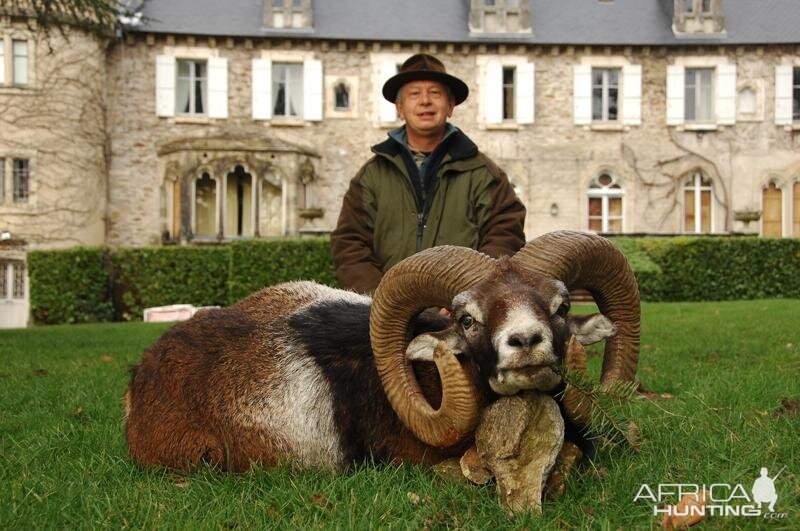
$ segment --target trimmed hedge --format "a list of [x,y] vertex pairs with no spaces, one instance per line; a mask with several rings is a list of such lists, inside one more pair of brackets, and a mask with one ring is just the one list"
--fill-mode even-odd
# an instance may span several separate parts
[[747,237],[696,238],[682,237],[670,239],[648,238],[637,240],[636,244],[662,271],[651,285],[646,285],[645,300],[664,301],[690,301],[770,298],[800,298],[800,239],[782,239]]
[[230,266],[230,251],[228,247],[217,246],[213,247],[166,247],[114,249],[111,253],[111,261],[113,265],[115,317],[122,320],[141,319],[144,308],[179,303],[192,304],[196,306],[226,305],[228,301],[228,273]]
[[112,320],[114,313],[110,290],[111,282],[108,274],[106,249],[99,247],[80,247],[72,249],[53,251],[31,251],[27,257],[27,265],[29,273],[31,313],[35,324],[84,323]]
[[[35,323],[44,324],[141,319],[144,307],[181,303],[204,305],[227,305],[267,286],[291,280],[311,280],[337,287],[329,245],[326,238],[292,240],[258,240],[238,241],[226,246],[133,248],[126,249],[82,248],[58,251],[34,251],[28,255],[31,290],[31,306]],[[614,237],[613,241],[629,259],[638,281],[642,301],[683,301],[745,299],[773,297],[800,298],[800,239],[776,239],[749,237],[708,237],[650,238]]]
[[292,280],[312,280],[334,287],[339,287],[335,275],[328,238],[309,238],[293,240],[244,240],[231,243],[231,265],[229,281],[229,302],[234,302],[264,287]]

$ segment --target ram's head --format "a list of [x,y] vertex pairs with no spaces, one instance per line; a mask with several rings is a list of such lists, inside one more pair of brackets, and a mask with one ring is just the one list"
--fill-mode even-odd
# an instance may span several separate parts
[[[633,273],[621,252],[603,237],[585,233],[563,231],[550,233],[530,242],[513,257],[496,260],[470,249],[449,246],[433,248],[408,258],[387,272],[375,294],[370,322],[371,338],[377,366],[388,398],[404,423],[426,444],[442,447],[457,443],[475,428],[481,404],[466,370],[456,356],[463,353],[471,363],[475,363],[496,394],[507,395],[526,389],[551,390],[561,382],[555,367],[562,362],[567,341],[572,334],[585,344],[607,338],[601,379],[605,385],[617,380],[633,380],[639,349],[639,297]],[[442,381],[442,401],[438,410],[432,409],[416,381],[409,359],[425,359],[435,361]],[[448,307],[452,315],[448,329],[416,337],[409,346],[409,326],[414,315],[429,306]],[[593,295],[601,313],[586,317],[569,316],[569,290],[585,288]]]

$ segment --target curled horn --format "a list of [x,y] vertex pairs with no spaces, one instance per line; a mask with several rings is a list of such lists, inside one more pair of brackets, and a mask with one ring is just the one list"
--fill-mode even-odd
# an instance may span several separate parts
[[387,398],[402,421],[419,439],[431,446],[446,447],[457,443],[473,430],[478,421],[478,400],[473,384],[454,354],[441,344],[436,348],[434,359],[442,382],[442,401],[439,409],[435,410],[430,406],[420,388],[405,352],[409,342],[409,326],[412,318],[420,311],[431,306],[447,307],[456,294],[469,288],[485,278],[494,268],[495,260],[472,249],[450,246],[442,246],[429,249],[405,259],[393,267],[385,274],[375,292],[370,317],[370,336],[376,364]]
[[637,283],[625,256],[608,240],[598,235],[571,231],[558,231],[546,234],[526,244],[511,260],[524,270],[553,277],[564,282],[568,289],[584,288],[591,293],[600,311],[613,322],[617,329],[616,334],[606,340],[601,380],[604,387],[617,380],[633,381],[638,361],[640,330],[640,304]]

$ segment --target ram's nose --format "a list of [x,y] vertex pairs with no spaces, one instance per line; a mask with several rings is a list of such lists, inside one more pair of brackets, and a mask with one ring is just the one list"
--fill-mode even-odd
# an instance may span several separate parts
[[509,335],[506,342],[509,347],[529,350],[535,347],[541,343],[543,339],[543,334],[539,331],[534,331],[526,330],[516,332]]

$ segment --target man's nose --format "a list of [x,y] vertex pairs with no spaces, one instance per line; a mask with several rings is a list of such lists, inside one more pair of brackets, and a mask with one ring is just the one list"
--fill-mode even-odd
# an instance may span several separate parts
[[430,103],[431,100],[429,95],[427,91],[422,91],[420,97],[420,103],[424,105]]

